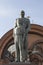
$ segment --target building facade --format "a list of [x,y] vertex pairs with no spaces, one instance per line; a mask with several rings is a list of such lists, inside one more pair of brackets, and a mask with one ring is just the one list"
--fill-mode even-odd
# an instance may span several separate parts
[[[34,24],[31,24],[31,28],[29,33],[28,36],[28,50],[30,50],[30,54],[29,52],[30,56],[30,61],[34,63],[32,64],[36,63],[38,65],[43,65],[43,26],[38,25]],[[11,47],[13,45],[14,45],[13,33],[13,29],[12,29],[6,33],[0,40],[0,64],[9,64],[7,63],[12,62],[16,59],[14,59],[15,57],[15,52],[10,53],[8,50],[10,46]],[[39,53],[35,52],[34,54],[34,51],[39,51]]]

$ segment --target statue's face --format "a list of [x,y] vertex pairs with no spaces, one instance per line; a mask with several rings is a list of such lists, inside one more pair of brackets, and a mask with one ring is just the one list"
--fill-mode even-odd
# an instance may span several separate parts
[[21,11],[21,17],[23,18],[25,14],[25,12],[23,11]]
[[21,14],[22,19],[24,16],[24,14]]

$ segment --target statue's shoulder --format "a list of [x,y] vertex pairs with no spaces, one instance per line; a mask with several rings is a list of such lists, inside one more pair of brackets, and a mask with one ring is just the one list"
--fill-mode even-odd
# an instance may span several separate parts
[[21,18],[17,18],[16,21],[17,22],[21,21]]
[[18,18],[15,20],[20,20],[22,18]]
[[27,18],[18,18],[15,20],[20,21],[22,21],[23,20],[28,22],[31,21]]
[[27,18],[24,18],[26,22],[27,21],[31,21]]

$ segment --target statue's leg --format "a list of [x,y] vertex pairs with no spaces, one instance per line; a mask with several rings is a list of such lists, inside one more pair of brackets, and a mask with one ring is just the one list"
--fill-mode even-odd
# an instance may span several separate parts
[[15,36],[15,61],[19,62],[20,60],[20,56],[19,45],[19,40],[18,36]]
[[19,43],[20,55],[20,61],[23,62],[24,58],[24,51],[23,40],[22,35],[20,35],[19,38]]
[[25,58],[27,61],[28,49],[28,36],[27,34],[25,41]]
[[22,62],[22,35],[19,35],[19,44],[20,56],[20,62]]

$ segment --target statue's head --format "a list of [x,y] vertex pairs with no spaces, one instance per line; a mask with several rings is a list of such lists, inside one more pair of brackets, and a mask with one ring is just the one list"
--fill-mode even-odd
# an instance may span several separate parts
[[25,13],[22,9],[21,13],[21,17],[24,18]]

